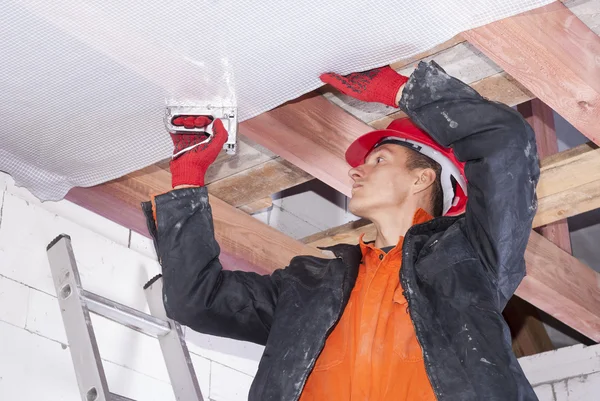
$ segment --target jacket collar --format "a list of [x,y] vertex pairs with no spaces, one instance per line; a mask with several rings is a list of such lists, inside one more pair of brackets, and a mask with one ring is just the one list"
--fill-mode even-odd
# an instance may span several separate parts
[[[362,253],[360,245],[342,244],[337,244],[329,247],[319,247],[319,249],[333,252],[336,257],[341,259],[348,265],[352,267],[358,267],[362,258]],[[460,218],[464,217],[464,215],[453,217],[438,217],[419,224],[419,223],[412,227],[407,234],[420,234],[428,232],[433,232],[446,229]]]
[[318,247],[320,249],[333,252],[336,257],[341,259],[350,266],[358,266],[362,258],[362,253],[359,245],[341,244],[337,244],[332,246],[326,247]]

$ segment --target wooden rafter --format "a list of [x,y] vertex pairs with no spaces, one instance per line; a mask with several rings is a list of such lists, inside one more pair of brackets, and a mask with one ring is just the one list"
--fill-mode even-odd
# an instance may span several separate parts
[[600,49],[600,37],[587,26],[561,3],[556,2],[549,5],[486,25],[463,33],[464,37],[528,89],[537,97],[559,113],[581,132],[596,143],[600,143],[600,66],[597,60]]
[[[347,174],[348,168],[344,158],[345,151],[354,139],[370,131],[371,127],[349,115],[340,108],[318,95],[310,95],[284,105],[246,121],[240,125],[240,132],[254,141],[275,152],[288,161],[346,195],[350,195],[350,179]],[[314,168],[326,164],[327,168]]]
[[[461,35],[434,48],[415,56],[392,63],[391,66],[404,75],[409,75],[418,61],[433,59],[444,67],[449,74],[454,76],[469,84],[485,97],[513,106],[535,98],[533,94],[515,79],[482,53],[470,43],[460,41],[465,38]],[[376,120],[381,120],[379,124],[383,126],[387,125],[392,118],[400,115],[389,114],[391,109],[383,106],[371,104],[366,107],[359,102],[334,92],[326,94],[327,98],[361,120],[373,126],[378,126]],[[597,17],[600,13],[600,0],[587,0],[585,1],[565,1],[566,5],[573,14],[587,25],[592,32],[600,35],[600,21]],[[516,43],[523,39],[518,37]]]
[[527,275],[516,291],[516,295],[595,341],[600,343],[600,274],[587,266],[540,235],[532,231],[525,257],[527,268]]
[[540,318],[537,310],[534,306],[514,295],[507,304],[503,312],[503,315],[511,330],[513,351],[517,357],[528,356],[552,350],[555,348]]
[[[291,256],[301,254],[323,255],[316,249],[305,245],[279,232],[215,197],[211,196],[210,200],[215,228],[215,235],[223,251],[222,258],[223,263],[227,268],[269,273],[288,264]],[[145,220],[141,212],[140,203],[149,200],[151,196],[166,192],[171,189],[169,172],[156,166],[152,166],[113,181],[90,188],[75,188],[68,193],[67,199],[148,237]]]

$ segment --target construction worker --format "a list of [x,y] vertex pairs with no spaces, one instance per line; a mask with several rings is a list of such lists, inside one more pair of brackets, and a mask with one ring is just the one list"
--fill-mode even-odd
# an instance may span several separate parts
[[[330,247],[336,259],[301,256],[293,258],[287,267],[266,275],[221,269],[204,175],[226,141],[227,133],[219,120],[215,120],[213,141],[204,144],[201,135],[172,135],[176,154],[188,149],[171,162],[174,190],[143,205],[163,269],[165,308],[169,316],[196,331],[266,345],[249,394],[249,401],[372,400],[537,400],[512,351],[510,332],[501,313],[525,274],[524,253],[537,207],[535,188],[540,175],[533,129],[510,107],[484,99],[469,86],[447,75],[438,64],[421,62],[409,79],[387,67],[348,75],[324,74],[322,79],[344,93],[364,101],[379,102],[399,107],[411,118],[393,121],[387,129],[372,132],[357,139],[345,153],[354,182],[350,211],[373,222],[378,231],[374,242]],[[191,126],[206,126],[211,119],[183,117],[175,123]]]

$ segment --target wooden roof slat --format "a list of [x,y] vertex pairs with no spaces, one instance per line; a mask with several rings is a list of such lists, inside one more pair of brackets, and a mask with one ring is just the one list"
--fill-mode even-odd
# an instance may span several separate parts
[[235,207],[239,207],[250,204],[257,201],[261,201],[265,204],[264,199],[273,194],[306,182],[314,178],[307,173],[283,159],[279,157],[237,173],[224,179],[213,182],[207,185],[209,193]]
[[428,57],[434,56],[455,46],[461,43],[465,42],[466,39],[459,34],[444,42],[432,48],[411,57],[402,59],[390,64],[390,67],[396,70],[400,70],[408,66]]
[[265,210],[271,208],[273,204],[272,202],[272,198],[269,196],[237,207],[244,212],[251,215]]

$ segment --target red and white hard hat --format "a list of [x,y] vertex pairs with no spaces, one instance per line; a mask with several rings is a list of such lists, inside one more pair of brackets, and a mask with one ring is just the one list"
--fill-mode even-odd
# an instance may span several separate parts
[[[457,160],[452,149],[441,146],[424,131],[419,128],[408,118],[393,120],[386,129],[373,131],[358,138],[350,145],[345,154],[346,160],[350,166],[355,167],[363,164],[368,154],[376,147],[386,143],[395,143],[417,151],[431,158],[441,165],[441,183],[443,194],[443,215],[448,216],[459,215],[465,211],[467,200],[467,182],[464,172],[464,163]],[[457,185],[453,185],[451,177],[455,180]]]

